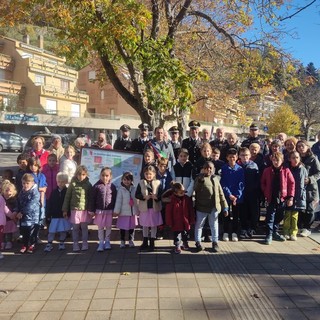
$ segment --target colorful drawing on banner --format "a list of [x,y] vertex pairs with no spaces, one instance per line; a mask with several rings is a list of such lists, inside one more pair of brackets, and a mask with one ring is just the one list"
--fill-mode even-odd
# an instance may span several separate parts
[[120,167],[121,167],[122,160],[119,156],[119,158],[114,158],[113,161],[113,166]]
[[102,162],[102,157],[100,156],[95,156],[94,158],[94,162],[97,164],[101,164]]

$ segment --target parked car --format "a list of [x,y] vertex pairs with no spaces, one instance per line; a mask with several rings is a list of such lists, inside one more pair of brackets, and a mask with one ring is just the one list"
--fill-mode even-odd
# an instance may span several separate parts
[[56,135],[58,135],[61,137],[62,143],[63,146],[72,145],[77,136],[76,134],[59,134],[42,131],[40,131],[32,134],[25,145],[24,149],[23,150],[24,153],[28,153],[31,151],[32,147],[32,139],[37,136],[39,136],[43,137],[45,141],[44,148],[44,149],[48,149],[50,146],[52,141],[52,137]]
[[0,131],[0,153],[4,150],[11,151],[17,151],[22,152],[27,141],[27,138],[22,137],[21,135],[10,132],[8,132]]

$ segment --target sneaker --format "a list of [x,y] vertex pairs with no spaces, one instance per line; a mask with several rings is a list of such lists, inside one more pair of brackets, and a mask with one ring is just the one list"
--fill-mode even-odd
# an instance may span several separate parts
[[270,245],[272,242],[272,236],[267,236],[265,239],[265,243],[266,245]]
[[219,252],[220,250],[219,245],[218,247],[218,243],[214,242],[212,242],[212,252]]
[[205,247],[202,246],[200,242],[197,241],[195,244],[197,252],[198,251],[199,252],[205,250]]
[[27,247],[23,246],[22,246],[20,250],[20,253],[26,253],[27,249]]
[[58,250],[65,250],[65,246],[64,242],[60,242],[58,248]]
[[130,248],[134,248],[135,246],[134,241],[133,240],[129,240],[129,246]]
[[238,241],[238,237],[236,233],[232,233],[232,240],[233,242],[237,242]]
[[180,245],[176,245],[178,246],[175,246],[174,253],[179,254],[181,253],[181,249]]
[[290,236],[288,235],[284,235],[284,237],[286,240],[290,240]]
[[73,252],[77,252],[80,251],[80,247],[78,242],[74,242],[76,243],[73,243]]
[[0,251],[0,259],[3,259],[4,257],[4,256]]
[[50,243],[48,243],[44,249],[44,252],[51,252],[53,249],[53,245]]
[[32,254],[34,251],[34,245],[30,245],[28,249],[27,248],[27,253],[28,253]]
[[84,241],[83,241],[82,245],[81,250],[84,251],[88,250],[88,242]]
[[181,247],[182,250],[188,251],[190,249],[189,245],[187,241],[184,241]]
[[256,233],[257,232],[253,229],[249,229],[248,231],[247,229],[247,235],[251,240],[253,237]]
[[311,231],[307,229],[302,229],[300,235],[300,236],[305,237],[307,237],[311,235]]
[[223,233],[223,239],[222,237],[223,241],[229,241],[229,237],[228,233]]
[[5,245],[4,249],[7,250],[8,250],[12,249],[13,245],[12,246],[12,242],[7,242]]
[[105,240],[104,249],[105,250],[111,250],[111,245],[110,240]]
[[249,238],[249,237],[246,230],[241,230],[240,234],[239,238],[240,236],[240,239],[244,239]]
[[97,252],[103,252],[104,250],[104,242],[102,241],[100,241],[97,249]]
[[273,240],[278,241],[286,241],[286,239],[282,234],[281,236],[278,232],[274,232],[272,236]]
[[290,238],[291,241],[297,241],[297,236],[293,235],[291,235]]
[[120,244],[120,248],[123,249],[126,247],[125,242],[124,240],[121,240]]

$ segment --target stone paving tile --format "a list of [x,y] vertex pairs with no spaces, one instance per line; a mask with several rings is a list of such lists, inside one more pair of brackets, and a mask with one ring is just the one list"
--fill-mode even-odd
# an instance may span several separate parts
[[56,290],[61,290],[65,289],[69,290],[76,289],[79,284],[79,280],[76,280],[72,281],[60,281],[56,288]]
[[134,320],[135,318],[135,310],[112,310],[109,320]]
[[120,288],[118,287],[116,291],[115,299],[131,298],[135,298],[137,294],[137,290],[134,286],[134,288]]
[[95,291],[94,289],[77,289],[73,291],[73,294],[71,299],[76,300],[85,300],[92,299],[93,295],[94,295]]
[[197,288],[180,288],[180,290],[179,294],[181,298],[196,298],[201,296],[199,287],[195,287]]
[[68,300],[48,300],[44,305],[41,311],[41,312],[46,311],[56,312],[63,311],[68,303]]
[[173,288],[159,288],[159,297],[179,297],[179,291],[177,287]]
[[160,311],[161,310],[182,310],[182,305],[180,299],[180,297],[172,298],[164,298],[160,297],[159,300]]
[[87,314],[85,319],[88,320],[104,320],[109,319],[110,315],[110,311],[91,311],[89,310]]
[[139,286],[137,293],[137,297],[140,298],[157,298],[158,296],[158,288],[156,287],[149,287],[143,288],[145,287],[140,288]]
[[104,298],[106,299],[95,299],[91,300],[91,303],[89,309],[90,310],[102,311],[102,310],[106,311],[107,310],[111,310],[114,300],[112,299],[108,299]]
[[115,310],[130,310],[135,309],[136,303],[136,299],[131,299],[125,298],[127,299],[118,299],[114,300],[114,303],[112,309]]
[[307,295],[297,295],[295,296],[290,296],[290,298],[293,302],[298,308],[320,308],[320,306],[318,302],[314,300],[311,296]]
[[113,288],[109,289],[106,288],[102,289],[96,289],[94,293],[93,300],[97,299],[101,299],[108,298],[113,299],[115,296],[116,288]]
[[207,310],[209,320],[234,320],[234,318],[230,310]]
[[183,320],[184,318],[183,311],[181,310],[171,310],[161,309],[160,312],[160,320],[166,320],[170,319],[179,320]]
[[38,314],[38,312],[18,312],[14,314],[10,319],[15,320],[31,320],[36,319],[36,318]]
[[278,312],[283,319],[298,320],[310,320],[298,309],[294,308],[288,309],[290,308],[287,308],[283,309],[277,309]]
[[136,309],[145,310],[158,310],[159,306],[159,302],[157,298],[138,298],[136,302]]
[[203,298],[204,305],[206,310],[216,309],[220,310],[225,309],[229,309],[229,306],[225,298],[223,297],[219,298]]
[[91,302],[91,300],[89,299],[85,300],[69,300],[69,301],[65,309],[67,311],[86,311],[88,308]]
[[136,310],[135,318],[141,320],[159,319],[159,311],[157,310]]
[[55,312],[49,311],[43,311],[39,312],[36,318],[34,319],[39,320],[49,320],[47,319],[54,320],[60,320],[61,317],[63,312],[59,310],[57,311],[53,311]]
[[81,320],[86,318],[86,311],[66,311],[62,313],[61,320],[67,320],[74,319]]
[[33,301],[28,301],[24,302],[20,308],[19,307],[18,312],[23,312],[38,311],[36,312],[40,311],[46,302],[45,300],[31,300]]
[[184,310],[184,319],[187,320],[195,320],[193,319],[202,320],[207,320],[208,318],[207,312],[204,310]]
[[203,310],[204,308],[204,306],[202,298],[198,296],[199,297],[195,297],[189,298],[191,297],[185,298],[181,298],[181,301],[183,310]]
[[200,285],[200,292],[202,297],[205,298],[222,298],[225,296],[220,288],[202,288]]
[[29,292],[29,290],[27,291],[12,291],[8,293],[8,294],[4,299],[8,301],[19,301],[27,299],[32,292],[31,289]]
[[74,290],[72,289],[68,290],[67,289],[63,290],[54,290],[50,297],[49,296],[49,300],[67,300],[71,299],[71,298],[73,294]]
[[35,300],[40,300],[38,301],[47,300],[49,298],[53,291],[54,290],[34,290],[30,296],[28,297],[28,301]]

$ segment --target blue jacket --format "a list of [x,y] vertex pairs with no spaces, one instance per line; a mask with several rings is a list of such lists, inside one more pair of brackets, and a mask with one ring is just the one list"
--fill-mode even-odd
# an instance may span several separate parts
[[254,161],[250,160],[246,163],[241,163],[240,161],[239,165],[244,169],[245,182],[245,186],[244,191],[246,199],[250,199],[252,197],[258,197],[260,194],[260,176],[261,178],[259,171],[258,166]]
[[230,168],[229,164],[226,164],[222,167],[221,172],[221,181],[220,181],[225,197],[229,205],[231,202],[229,196],[233,195],[237,197],[237,203],[243,203],[244,201],[244,194],[245,180],[244,171],[242,167],[236,163],[234,168]]
[[298,167],[294,167],[290,166],[289,168],[294,178],[295,182],[295,190],[294,203],[292,207],[288,208],[290,210],[298,210],[305,209],[306,207],[306,187],[304,182],[307,177],[308,177],[308,173],[304,165],[300,164]]
[[22,189],[18,196],[17,203],[17,207],[16,212],[20,212],[22,213],[22,217],[20,221],[20,225],[23,226],[32,226],[36,224],[39,224],[40,210],[40,194],[38,190],[38,187],[35,183],[34,185],[30,190],[26,191]]

